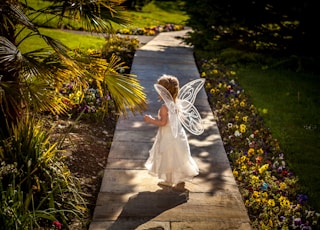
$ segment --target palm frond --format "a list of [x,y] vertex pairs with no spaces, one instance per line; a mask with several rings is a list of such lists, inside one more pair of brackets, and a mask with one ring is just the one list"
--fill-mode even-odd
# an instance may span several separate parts
[[54,114],[61,114],[66,113],[67,109],[66,101],[69,99],[63,97],[62,95],[56,92],[56,89],[46,82],[39,79],[30,79],[29,81],[24,83],[23,98],[28,98],[28,105],[33,111],[38,112],[49,111]]
[[42,48],[44,49],[40,49],[34,50],[30,52],[24,53],[22,54],[23,58],[23,64],[22,77],[29,78],[27,77],[33,76],[43,78],[50,77],[53,72],[54,74],[54,70],[58,68],[62,68],[60,61],[55,59],[53,54],[51,54],[47,48]]
[[68,51],[70,51],[70,48],[69,48],[61,42],[58,40],[42,34],[39,34],[44,41],[53,49],[59,54],[67,58],[69,58]]
[[6,1],[0,3],[1,15],[0,13],[2,20],[0,21],[4,22],[4,21],[11,24],[11,26],[13,25],[20,24],[34,31],[35,31],[39,30],[37,28],[24,13],[21,9],[16,3],[11,1],[5,0]]
[[133,114],[135,111],[140,112],[146,110],[146,94],[144,93],[144,89],[140,84],[138,80],[135,75],[129,74],[119,74],[116,70],[123,67],[123,63],[120,62],[120,59],[113,55],[110,60],[107,66],[104,77],[104,83],[107,87],[108,91],[118,107],[118,108],[122,113],[127,114],[127,110],[130,110]]
[[119,112],[125,115],[127,114],[129,109],[133,113],[137,112],[141,112],[146,109],[146,96],[144,92],[144,88],[140,84],[138,80],[135,75],[127,74],[121,74],[123,69],[128,68],[117,56],[113,55],[108,62],[104,59],[91,57],[88,61],[84,69],[88,70],[87,74],[89,78],[95,81],[101,91],[100,93],[103,97],[110,96],[113,100]]
[[41,12],[50,15],[54,17],[60,17],[60,23],[62,19],[76,20],[77,21],[82,22],[82,25],[85,30],[93,32],[98,32],[107,33],[112,32],[112,22],[122,25],[127,25],[130,21],[128,17],[123,14],[124,10],[120,5],[122,1],[114,0],[78,0],[74,1],[56,0],[53,4],[45,9],[41,9]]
[[18,68],[16,67],[18,66],[20,67],[22,59],[22,56],[20,52],[17,47],[6,38],[1,36],[0,37],[0,62],[1,66],[0,69],[3,71],[10,72]]

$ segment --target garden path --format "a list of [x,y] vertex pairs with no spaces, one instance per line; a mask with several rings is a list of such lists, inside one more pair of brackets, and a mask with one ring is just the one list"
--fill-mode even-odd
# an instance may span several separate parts
[[[193,182],[186,182],[185,191],[180,192],[157,185],[157,179],[149,175],[143,166],[148,156],[148,151],[152,146],[157,129],[157,127],[143,123],[143,115],[131,115],[127,117],[122,117],[118,120],[114,136],[95,209],[92,222],[88,230],[101,230],[112,229],[116,230],[151,229],[178,230],[185,229],[206,230],[239,229],[244,230],[251,229],[249,218],[237,185],[233,176],[227,156],[213,115],[204,88],[198,94],[195,104],[202,116],[206,130],[201,136],[188,135],[192,155],[200,169],[200,175],[194,178]],[[192,48],[182,43],[181,37],[185,36],[187,30],[182,31],[166,32],[161,33],[136,51],[131,70],[131,74],[136,74],[147,95],[148,101],[148,109],[145,113],[150,113],[155,116],[160,105],[157,99],[157,94],[152,86],[161,74],[170,74],[178,77],[182,86],[187,82],[200,77],[193,55]]]

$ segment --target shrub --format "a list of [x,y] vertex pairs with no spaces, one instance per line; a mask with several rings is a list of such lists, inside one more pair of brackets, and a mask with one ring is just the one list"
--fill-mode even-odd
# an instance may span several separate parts
[[42,227],[49,227],[55,225],[61,225],[68,229],[68,224],[75,219],[81,221],[85,215],[86,211],[86,205],[81,193],[80,186],[76,178],[71,175],[67,167],[61,160],[61,154],[57,151],[55,142],[53,145],[49,140],[50,136],[49,131],[43,131],[40,123],[28,117],[26,120],[20,121],[10,129],[12,132],[10,137],[5,139],[1,137],[0,146],[0,159],[1,161],[0,174],[1,181],[0,186],[1,199],[0,197],[0,225],[5,227],[5,229],[34,229]]
[[[107,85],[100,82],[94,79],[91,79],[90,76],[85,76],[88,83],[86,89],[79,89],[75,83],[76,82],[65,82],[60,89],[60,93],[66,98],[65,102],[68,106],[68,112],[70,116],[77,117],[80,113],[82,119],[90,119],[103,118],[104,116],[116,111],[116,106],[113,100],[113,95],[111,95]],[[105,64],[112,63],[115,70],[120,74],[129,74],[135,52],[139,45],[139,39],[134,38],[115,36],[109,36],[106,40],[101,50],[87,49],[89,50],[77,50],[77,53],[84,57],[88,57],[92,65],[96,64],[93,60],[104,60]],[[105,70],[96,68],[96,72]],[[104,76],[104,72],[98,75]]]

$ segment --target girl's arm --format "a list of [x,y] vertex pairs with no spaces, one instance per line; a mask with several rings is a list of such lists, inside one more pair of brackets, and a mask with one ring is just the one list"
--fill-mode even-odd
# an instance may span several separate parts
[[164,105],[162,105],[160,109],[159,116],[159,118],[154,118],[150,115],[145,115],[144,117],[144,121],[151,124],[158,126],[163,126],[167,124],[168,116],[168,110],[166,106]]

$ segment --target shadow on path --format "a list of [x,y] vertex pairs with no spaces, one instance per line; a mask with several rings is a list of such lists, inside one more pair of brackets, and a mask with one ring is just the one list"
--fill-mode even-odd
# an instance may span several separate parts
[[[133,196],[131,196],[126,204],[123,208],[121,213],[116,220],[108,230],[131,229],[135,229],[139,226],[145,223],[164,212],[177,206],[187,202],[189,198],[189,191],[180,192],[167,189],[166,188],[152,192],[148,191],[144,192],[140,192]],[[162,229],[160,225],[158,229]]]

